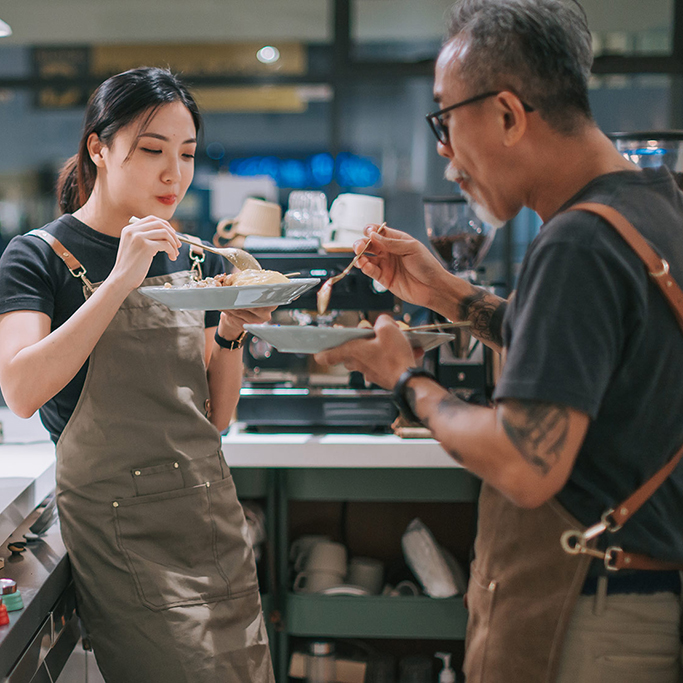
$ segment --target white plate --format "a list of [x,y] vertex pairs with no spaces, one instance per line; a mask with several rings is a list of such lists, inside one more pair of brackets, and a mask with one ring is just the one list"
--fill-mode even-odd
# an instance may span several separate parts
[[140,287],[139,292],[166,305],[173,310],[224,310],[284,305],[290,303],[320,282],[319,278],[292,279],[286,283],[217,287],[177,287],[169,288],[154,286]]
[[330,587],[317,592],[320,594],[327,595],[365,596],[372,594],[369,591],[363,587],[349,584],[341,584],[341,585]]
[[[375,335],[373,329],[361,328],[326,327],[286,325],[256,324],[248,324],[243,327],[255,336],[269,343],[280,352],[285,352],[305,354],[314,354],[340,345],[355,339],[371,338]],[[453,335],[437,332],[405,332],[406,335],[414,348],[422,347],[426,352],[445,342],[454,339]]]

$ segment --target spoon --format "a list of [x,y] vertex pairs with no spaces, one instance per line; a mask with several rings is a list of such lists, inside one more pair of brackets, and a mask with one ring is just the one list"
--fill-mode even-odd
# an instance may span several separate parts
[[[197,237],[195,241],[187,237],[180,233],[176,232],[176,235],[180,241],[200,248],[209,252],[217,254],[223,257],[240,270],[262,270],[261,266],[253,256],[244,250],[233,247],[225,247],[221,248],[205,246]],[[139,218],[132,216],[128,222],[132,223],[139,221]]]
[[[326,280],[317,292],[317,311],[319,315],[323,315],[328,308],[332,290],[332,286],[338,282],[346,276],[356,264],[360,258],[366,251],[370,243],[369,237],[366,244],[356,256],[352,260],[342,272]],[[377,234],[381,233],[386,226],[386,222],[380,225],[377,230]]]
[[179,233],[175,234],[181,242],[196,246],[206,251],[217,254],[223,257],[235,266],[238,270],[263,270],[258,261],[250,254],[246,251],[235,247],[209,247],[202,243],[195,242]]

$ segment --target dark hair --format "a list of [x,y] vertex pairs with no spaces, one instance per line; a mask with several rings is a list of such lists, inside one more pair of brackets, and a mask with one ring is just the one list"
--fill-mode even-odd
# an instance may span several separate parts
[[591,36],[583,8],[574,0],[459,0],[450,11],[449,42],[457,37],[464,39],[468,49],[461,63],[460,76],[479,92],[509,88],[530,105],[557,131],[570,134],[592,117],[588,97],[588,81],[593,60]]
[[193,119],[198,134],[201,127],[201,117],[195,100],[181,81],[170,70],[153,67],[140,67],[111,77],[101,84],[90,97],[86,110],[82,135],[77,154],[66,162],[60,173],[57,185],[57,195],[61,212],[72,213],[86,202],[93,189],[98,170],[90,157],[87,146],[89,137],[95,132],[103,144],[108,145],[119,130],[144,115],[141,125],[143,129],[162,105],[179,101],[187,108]]

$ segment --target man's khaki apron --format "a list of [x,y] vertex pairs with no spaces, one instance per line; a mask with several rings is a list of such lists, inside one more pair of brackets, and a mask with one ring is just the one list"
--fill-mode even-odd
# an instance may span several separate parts
[[517,507],[489,485],[483,483],[480,495],[478,531],[467,596],[469,614],[464,667],[467,683],[550,683],[555,680],[566,629],[576,601],[585,580],[590,561],[587,555],[571,556],[564,552],[558,539],[569,528],[583,528],[554,498],[541,507],[530,510]]
[[[245,683],[274,681],[253,556],[245,519],[220,448],[220,435],[204,414],[209,395],[204,360],[204,312],[173,311],[134,290],[122,305],[90,356],[86,380],[77,406],[57,444],[57,499],[64,541],[69,553],[78,596],[78,607],[101,670],[108,683]],[[179,284],[188,280],[188,272],[147,279],[145,285]]]
[[[538,509],[528,510],[515,506],[493,488],[484,484],[480,495],[478,532],[467,595],[469,614],[464,669],[468,683],[555,683],[567,627],[585,580],[597,536],[607,530],[619,528],[647,501],[683,459],[683,446],[663,466],[624,501],[605,513],[606,518],[587,529],[576,520],[553,498]],[[616,230],[644,263],[650,276],[665,297],[683,330],[683,292],[670,275],[668,263],[658,255],[630,223],[613,208],[597,203],[580,203],[568,210],[587,211],[599,215]],[[604,559],[607,567],[616,570],[627,567],[645,570],[682,570],[683,566],[610,547]],[[573,538],[571,547],[563,548],[566,537]]]

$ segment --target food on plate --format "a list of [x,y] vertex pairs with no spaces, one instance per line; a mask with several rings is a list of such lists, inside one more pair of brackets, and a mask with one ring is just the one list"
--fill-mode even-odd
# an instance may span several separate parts
[[[356,328],[367,329],[374,329],[373,325],[368,319],[363,319],[357,324]],[[408,330],[409,326],[404,321],[400,320],[396,320],[397,324],[402,331]],[[343,325],[335,324],[334,323],[333,327],[338,328],[342,328],[347,327]]]
[[[290,282],[289,278],[280,272],[269,270],[257,270],[253,269],[240,271],[228,274],[224,273],[213,277],[208,277],[197,281],[193,281],[183,286],[193,288],[256,285],[286,283]],[[172,288],[171,283],[167,283],[163,286],[167,288]]]

